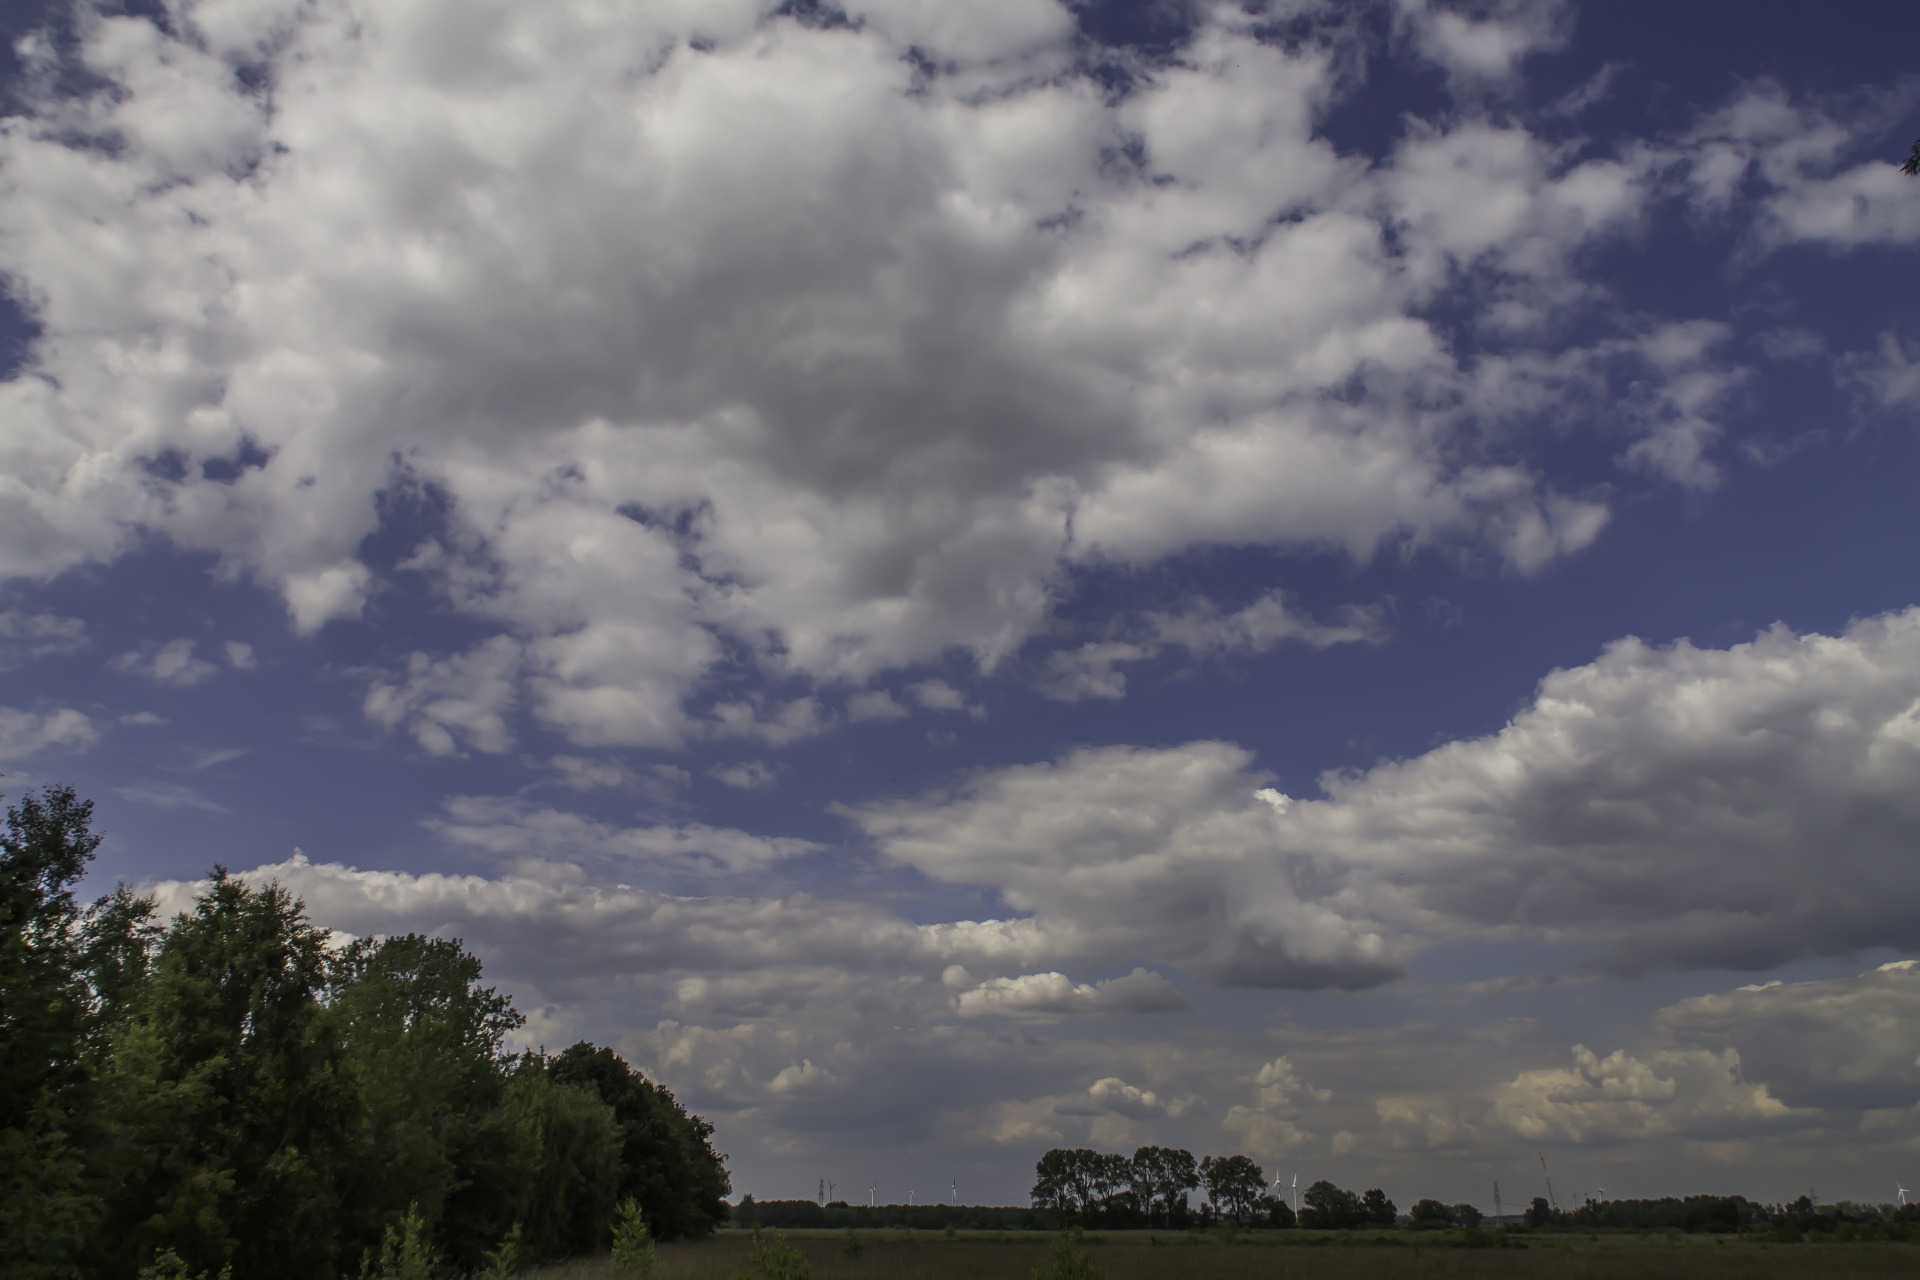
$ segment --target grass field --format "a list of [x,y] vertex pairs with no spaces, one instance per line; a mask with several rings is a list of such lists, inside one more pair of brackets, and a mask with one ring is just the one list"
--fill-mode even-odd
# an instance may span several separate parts
[[[1385,1239],[1358,1234],[1258,1233],[1230,1243],[1218,1237],[1127,1232],[1088,1236],[1083,1244],[1098,1274],[1108,1280],[1383,1280],[1402,1277],[1495,1277],[1501,1280],[1718,1280],[1800,1280],[1863,1280],[1920,1275],[1920,1246],[1893,1244],[1766,1244],[1709,1236],[1534,1236],[1524,1249],[1464,1249],[1399,1233]],[[807,1258],[814,1280],[1026,1280],[1044,1262],[1052,1235],[1038,1233],[959,1233],[956,1237],[883,1231],[859,1233],[860,1255],[848,1256],[845,1232],[796,1231],[780,1233]],[[660,1246],[657,1280],[726,1280],[754,1276],[751,1238],[746,1232],[728,1231],[702,1243]],[[615,1280],[610,1263],[600,1259],[540,1271],[536,1280]]]

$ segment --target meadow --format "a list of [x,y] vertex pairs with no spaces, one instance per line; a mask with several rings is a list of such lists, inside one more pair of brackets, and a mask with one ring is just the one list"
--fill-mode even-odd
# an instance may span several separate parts
[[[1277,1232],[1244,1234],[1234,1239],[1198,1233],[1134,1232],[1090,1233],[1082,1243],[1095,1274],[1107,1280],[1397,1280],[1404,1277],[1492,1277],[1501,1280],[1715,1280],[1872,1280],[1915,1275],[1920,1253],[1913,1245],[1874,1243],[1779,1244],[1721,1236],[1605,1235],[1538,1235],[1524,1238],[1525,1248],[1463,1248],[1451,1232],[1411,1239],[1408,1233]],[[855,1233],[859,1253],[850,1252],[846,1232],[796,1230],[778,1234],[804,1256],[813,1280],[1027,1280],[1046,1264],[1054,1234],[1035,1232],[904,1233],[896,1230]],[[655,1280],[759,1280],[750,1233],[728,1229],[703,1242],[660,1245]],[[579,1261],[530,1273],[538,1280],[618,1280],[610,1261]]]

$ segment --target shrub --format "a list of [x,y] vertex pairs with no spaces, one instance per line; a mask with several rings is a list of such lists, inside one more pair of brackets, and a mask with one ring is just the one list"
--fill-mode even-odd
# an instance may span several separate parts
[[1046,1260],[1033,1273],[1034,1280],[1099,1280],[1099,1272],[1094,1268],[1091,1258],[1085,1250],[1077,1247],[1081,1238],[1081,1231],[1076,1227],[1064,1232],[1051,1243]]
[[658,1263],[654,1242],[638,1203],[630,1197],[621,1202],[616,1210],[612,1241],[612,1259],[615,1272],[621,1275],[650,1276]]

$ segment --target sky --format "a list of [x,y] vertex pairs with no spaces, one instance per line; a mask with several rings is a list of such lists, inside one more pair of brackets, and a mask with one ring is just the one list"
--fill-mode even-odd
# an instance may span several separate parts
[[461,937],[527,1015],[525,1046],[610,1043],[710,1120],[742,1194],[1019,1204],[1049,1146],[1248,1153],[1272,1176],[1509,1207],[1541,1193],[1544,1155],[1561,1199],[1711,1192],[1883,1202],[1920,1176],[1920,302],[1920,183],[1897,169],[1920,128],[1919,13],[1883,4],[1446,3],[652,0],[176,0],[140,5],[7,4],[0,166],[0,787],[77,786],[105,837],[86,892],[126,881],[177,910],[216,864],[289,889],[339,934]]

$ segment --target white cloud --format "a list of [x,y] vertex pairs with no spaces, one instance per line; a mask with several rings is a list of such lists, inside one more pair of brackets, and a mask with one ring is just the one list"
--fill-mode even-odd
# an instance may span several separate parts
[[456,657],[436,660],[421,652],[410,654],[404,676],[376,678],[370,685],[362,706],[366,718],[390,729],[404,723],[421,747],[433,756],[456,755],[462,741],[471,748],[490,753],[505,752],[513,741],[504,717],[517,700],[514,678],[520,669],[521,648],[509,637],[495,637]]
[[1881,410],[1920,410],[1920,359],[1916,359],[1906,344],[1893,334],[1884,332],[1875,351],[1848,354],[1839,361],[1840,380],[1872,407]]
[[1752,232],[1757,250],[1766,251],[1801,242],[1841,249],[1920,241],[1920,207],[1913,199],[1912,183],[1895,164],[1878,157],[1848,166],[1846,159],[1864,142],[1877,143],[1882,129],[1910,109],[1910,97],[1898,94],[1862,99],[1846,123],[1815,107],[1796,105],[1779,85],[1763,81],[1744,90],[1724,107],[1708,115],[1682,140],[1678,154],[1691,202],[1702,212],[1721,215],[1743,200],[1753,200]]
[[1920,888],[1907,873],[1906,832],[1920,820],[1920,610],[1860,620],[1839,636],[1797,635],[1780,626],[1725,650],[1619,640],[1594,663],[1548,675],[1527,707],[1499,732],[1356,773],[1323,776],[1324,799],[1281,796],[1235,745],[1203,741],[1170,748],[1082,748],[1053,762],[984,771],[953,791],[849,811],[885,855],[942,882],[989,888],[1028,919],[1030,955],[1086,965],[1151,956],[1214,984],[1361,987],[1394,976],[1412,953],[1441,939],[1544,939],[1592,949],[1595,962],[1618,971],[1706,965],[1766,967],[1797,957],[1920,944]]
[[196,645],[192,639],[180,638],[155,646],[147,646],[121,654],[110,663],[111,668],[122,673],[142,676],[163,687],[183,688],[199,684],[218,672],[214,664],[192,656]]
[[1573,1046],[1573,1066],[1523,1071],[1496,1092],[1494,1118],[1527,1139],[1601,1142],[1648,1138],[1676,1134],[1707,1138],[1741,1133],[1795,1119],[1792,1110],[1771,1095],[1766,1085],[1745,1082],[1736,1050],[1661,1050],[1642,1060],[1620,1049],[1602,1058],[1583,1045]]
[[954,998],[954,1009],[963,1017],[1053,1018],[1058,1016],[1104,1013],[1159,1013],[1191,1010],[1193,1004],[1162,975],[1138,967],[1126,976],[1094,983],[1076,983],[1058,971],[992,979],[958,993]]
[[870,690],[855,694],[848,699],[847,712],[850,721],[856,722],[897,719],[910,715],[909,710],[885,690]]
[[17,609],[0,610],[0,672],[13,669],[40,658],[76,652],[86,646],[86,627],[83,620],[49,613],[30,613]]
[[1573,6],[1565,0],[1479,0],[1473,3],[1445,3],[1441,0],[1394,0],[1395,27],[1410,37],[1414,48],[1444,69],[1456,92],[1504,86],[1516,78],[1523,60],[1534,53],[1556,51],[1566,44],[1574,23]]
[[511,799],[465,796],[444,801],[445,817],[428,820],[428,828],[452,843],[506,857],[572,860],[585,857],[674,865],[727,874],[745,874],[763,870],[778,862],[822,849],[818,843],[791,837],[759,837],[739,830],[696,823],[619,828],[580,815]]
[[[161,537],[279,589],[297,631],[356,616],[391,582],[356,557],[392,488],[430,488],[448,517],[399,572],[500,636],[377,685],[370,712],[438,753],[503,750],[510,704],[584,745],[670,746],[714,732],[788,745],[832,723],[802,689],[777,708],[734,697],[694,724],[707,677],[735,663],[821,687],[966,654],[988,669],[1044,633],[1070,568],[1146,563],[1218,543],[1375,554],[1441,544],[1531,570],[1590,543],[1606,507],[1485,436],[1457,404],[1471,376],[1422,316],[1449,290],[1509,333],[1589,292],[1573,275],[1578,249],[1631,223],[1648,195],[1631,164],[1564,155],[1517,130],[1473,122],[1426,130],[1377,170],[1313,132],[1338,93],[1336,26],[1287,48],[1258,41],[1230,5],[1205,10],[1191,42],[1116,98],[1080,63],[1070,10],[1043,0],[967,5],[871,0],[852,26],[805,25],[752,2],[629,9],[571,1],[481,12],[451,0],[395,0],[373,18],[341,0],[267,0],[246,10],[182,0],[165,26],[123,15],[91,22],[76,53],[100,91],[32,98],[0,143],[11,196],[0,213],[0,260],[41,327],[24,375],[0,384],[0,575],[44,575]],[[1560,29],[1548,9],[1503,4],[1479,18],[1407,8],[1422,47],[1461,75],[1498,78]],[[471,697],[468,667],[512,647],[497,690]],[[263,65],[270,91],[245,88],[240,63]],[[916,71],[910,44],[944,71]]]
[[23,759],[51,747],[86,748],[97,740],[98,734],[88,716],[69,707],[49,712],[36,712],[0,707],[0,760],[10,761]]
[[758,760],[749,760],[726,766],[716,766],[709,770],[709,775],[727,786],[747,790],[766,788],[776,784],[780,772],[779,768]]
[[238,670],[253,670],[256,665],[256,659],[251,645],[241,642],[229,641],[224,644],[225,655],[230,666]]
[[1097,1108],[1108,1110],[1136,1119],[1146,1119],[1164,1116],[1176,1119],[1195,1103],[1193,1098],[1166,1099],[1154,1091],[1132,1085],[1114,1075],[1096,1080],[1087,1091],[1087,1098]]
[[1033,676],[1036,689],[1055,701],[1075,702],[1091,698],[1116,700],[1125,696],[1128,680],[1120,665],[1154,659],[1170,648],[1183,648],[1194,661],[1266,652],[1290,641],[1318,649],[1346,643],[1381,643],[1389,632],[1385,610],[1378,606],[1349,606],[1339,611],[1337,622],[1323,623],[1295,611],[1282,591],[1269,591],[1229,614],[1205,596],[1195,596],[1173,611],[1147,611],[1118,628],[1119,636],[1049,653]]

